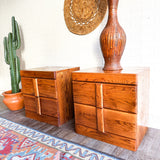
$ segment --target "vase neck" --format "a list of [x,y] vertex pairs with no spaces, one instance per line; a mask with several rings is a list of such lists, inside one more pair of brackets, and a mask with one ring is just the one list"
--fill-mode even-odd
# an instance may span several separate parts
[[109,10],[108,24],[109,23],[113,23],[113,24],[117,22],[118,20],[117,16],[117,12],[118,4],[119,0],[108,0]]
[[119,0],[108,0],[109,9],[117,9],[118,8],[118,4]]

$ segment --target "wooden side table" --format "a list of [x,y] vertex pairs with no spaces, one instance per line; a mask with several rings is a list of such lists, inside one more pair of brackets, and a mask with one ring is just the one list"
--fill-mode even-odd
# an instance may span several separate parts
[[147,130],[146,124],[148,119],[149,92],[149,68],[132,68],[124,69],[120,71],[103,71],[102,68],[93,68],[91,69],[72,72],[74,104],[75,116],[75,128],[77,133],[93,138],[109,143],[131,150],[136,151],[142,140]]
[[44,122],[58,126],[62,125],[64,123],[73,118],[73,106],[72,89],[71,72],[74,71],[79,70],[78,66],[74,68],[60,67],[44,67],[40,68],[36,68],[27,70],[20,70],[22,86],[22,91],[24,96],[25,110],[26,116],[30,118]]

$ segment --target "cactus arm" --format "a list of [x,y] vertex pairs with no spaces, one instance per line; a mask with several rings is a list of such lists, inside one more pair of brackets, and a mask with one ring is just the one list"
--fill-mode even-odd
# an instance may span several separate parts
[[13,15],[12,20],[12,49],[14,50],[13,53],[15,59],[16,57],[16,33],[15,22],[15,18]]
[[21,45],[21,42],[19,30],[18,24],[15,20],[15,24],[16,34],[16,49],[19,49]]
[[9,61],[9,57],[8,44],[7,37],[4,37],[3,43],[4,45],[4,52],[5,62],[9,65],[10,64]]
[[21,44],[20,36],[18,24],[16,21],[14,15],[12,18],[12,34],[13,48],[15,49],[19,49]]
[[12,41],[15,41],[16,40],[16,36],[15,23],[15,17],[13,15],[12,20]]

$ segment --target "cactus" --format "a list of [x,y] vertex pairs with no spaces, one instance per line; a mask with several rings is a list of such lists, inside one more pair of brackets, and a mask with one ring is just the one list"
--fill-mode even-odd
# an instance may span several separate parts
[[21,79],[20,76],[20,62],[19,58],[16,54],[16,50],[20,48],[21,42],[20,38],[19,29],[17,22],[16,23],[15,17],[12,17],[12,33],[10,33],[9,32],[8,37],[4,37],[4,53],[5,61],[9,66],[10,64],[10,69],[11,83],[12,93],[16,93],[19,92],[19,84]]

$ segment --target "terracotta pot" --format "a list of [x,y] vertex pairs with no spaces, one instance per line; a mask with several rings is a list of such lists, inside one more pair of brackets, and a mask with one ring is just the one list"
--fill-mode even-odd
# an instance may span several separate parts
[[103,70],[121,70],[122,68],[120,64],[121,57],[123,53],[125,46],[126,40],[126,36],[124,31],[120,25],[117,18],[117,9],[119,0],[108,0],[109,10],[109,15],[107,24],[101,34],[100,39],[101,48],[105,62],[105,64]]
[[24,105],[24,98],[22,93],[23,92],[13,93],[10,91],[12,90],[8,91],[2,93],[4,97],[3,102],[9,109],[13,111],[22,109]]

